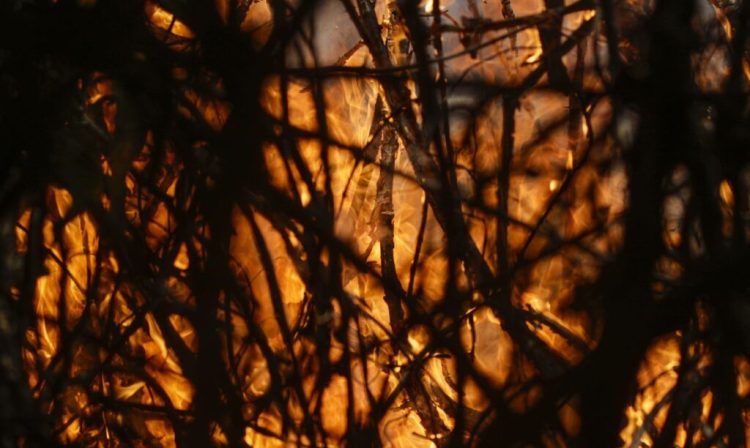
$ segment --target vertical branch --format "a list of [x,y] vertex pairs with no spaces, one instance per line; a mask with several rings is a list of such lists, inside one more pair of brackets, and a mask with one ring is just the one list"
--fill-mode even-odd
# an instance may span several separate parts
[[[515,13],[512,6],[512,0],[502,0],[502,14],[505,19],[515,19],[516,17]],[[514,32],[510,37],[511,48],[516,49],[516,44],[517,36]]]
[[[400,300],[404,295],[395,267],[394,254],[394,227],[393,222],[394,218],[393,197],[393,175],[396,152],[398,148],[398,142],[394,129],[389,125],[385,125],[374,141],[380,149],[380,169],[377,184],[377,192],[376,201],[379,223],[379,235],[381,266],[381,273],[386,284],[398,287],[399,291],[393,291],[387,287],[385,294],[385,300],[388,306],[392,328],[395,334],[402,328],[404,318]],[[384,114],[382,109],[375,113],[382,119]]]
[[[562,17],[558,15],[545,22],[539,26],[539,33],[548,70],[549,79],[552,87],[565,92],[569,86],[569,79],[565,65],[562,62],[562,55],[556,50],[560,45],[562,26]],[[545,6],[547,10],[556,10],[564,6],[564,0],[545,0]]]

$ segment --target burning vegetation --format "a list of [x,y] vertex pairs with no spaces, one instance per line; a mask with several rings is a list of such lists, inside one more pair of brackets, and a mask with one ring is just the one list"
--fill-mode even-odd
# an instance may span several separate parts
[[69,446],[436,447],[750,447],[750,173],[748,3],[740,0],[55,0],[7,0],[0,5],[0,381],[1,447]]

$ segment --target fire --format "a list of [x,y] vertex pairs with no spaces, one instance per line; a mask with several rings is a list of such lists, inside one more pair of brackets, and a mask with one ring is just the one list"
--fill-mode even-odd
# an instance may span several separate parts
[[680,355],[678,334],[659,342],[649,349],[638,377],[639,392],[633,405],[626,410],[628,424],[622,435],[624,440],[632,440],[635,447],[642,444],[650,447],[653,442],[649,434],[652,427],[663,423],[666,418],[669,402],[668,396],[676,384],[678,375],[676,370],[680,364]]
[[[303,74],[319,56],[312,49],[281,55],[290,72],[265,76],[259,88],[258,122],[237,125],[265,127],[257,161],[267,176],[265,190],[242,192],[229,208],[226,241],[212,229],[206,209],[194,206],[221,183],[221,153],[209,141],[226,130],[238,106],[230,101],[231,82],[207,67],[191,74],[189,60],[201,53],[201,31],[167,3],[145,2],[143,12],[149,31],[182,61],[166,72],[185,85],[174,93],[175,123],[200,122],[203,139],[193,144],[166,141],[153,129],[143,129],[132,154],[103,153],[97,162],[96,180],[85,195],[59,184],[47,188],[44,211],[20,209],[16,229],[17,253],[26,256],[39,229],[42,270],[33,287],[33,318],[24,332],[23,361],[31,394],[52,414],[59,443],[103,446],[127,444],[130,437],[164,446],[183,445],[198,415],[200,358],[206,327],[217,336],[217,402],[232,410],[244,427],[232,433],[229,417],[208,415],[212,442],[223,447],[239,441],[256,447],[342,446],[354,427],[388,447],[443,447],[454,435],[461,444],[496,417],[498,401],[512,417],[545,403],[544,385],[581,366],[600,343],[605,326],[599,301],[579,302],[622,246],[629,184],[618,134],[632,128],[609,96],[595,67],[606,46],[599,39],[600,8],[563,2],[554,12],[537,0],[511,2],[517,22],[505,27],[499,4],[468,1],[424,2],[420,10],[440,19],[429,32],[454,29],[441,40],[440,66],[421,67],[409,28],[396,2],[352,2],[354,14],[365,15],[370,6],[382,53],[366,37],[344,30],[337,34],[335,63],[311,77]],[[699,406],[676,425],[674,443],[680,446],[711,440],[725,415],[712,410],[721,393],[702,383],[719,355],[679,330],[655,340],[644,353],[633,384],[638,390],[623,411],[622,446],[652,446],[670,419],[670,405],[684,381],[693,381]],[[79,80],[82,114],[108,143],[121,137],[128,87],[101,71]],[[685,167],[677,167],[669,181],[673,189],[663,202],[663,243],[675,252],[655,264],[660,289],[685,273],[674,259],[685,243],[686,201],[693,195]],[[262,0],[246,3],[237,24],[252,48],[263,49],[284,9]],[[576,396],[555,404],[560,431],[539,436],[545,446],[566,446],[582,429]],[[713,193],[720,200],[724,235],[731,235],[739,186],[721,178]],[[444,103],[446,116],[431,116],[424,89],[461,76],[470,86],[429,100]],[[722,64],[698,70],[696,84],[709,93],[729,76],[726,58],[712,54],[706,60]],[[219,286],[200,276],[213,269],[208,254],[217,247],[227,257],[227,272]],[[333,28],[349,18],[340,4],[311,19]],[[748,360],[736,357],[737,393],[744,397],[750,389]],[[508,94],[489,100],[469,83],[481,81]],[[558,64],[573,94],[555,87],[550,65]],[[230,27],[234,2],[219,1],[217,17]],[[201,317],[199,305],[215,287],[215,314]],[[719,8],[715,18],[729,41],[734,32]],[[188,87],[190,77],[197,77],[211,89]],[[112,224],[120,197],[124,222]],[[578,32],[582,40],[553,57]],[[142,254],[146,266],[133,266],[133,253]],[[547,35],[558,19],[560,29],[555,41]],[[698,307],[697,319],[711,320],[708,310]],[[531,80],[544,88],[516,90]],[[111,241],[112,228],[122,231],[122,241]],[[197,177],[188,170],[197,164],[205,168]]]

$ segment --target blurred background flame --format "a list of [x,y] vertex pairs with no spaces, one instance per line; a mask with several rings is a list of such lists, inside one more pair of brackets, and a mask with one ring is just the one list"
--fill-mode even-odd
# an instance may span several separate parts
[[[231,95],[245,92],[221,68],[194,62],[217,52],[205,21],[190,22],[187,1],[143,2],[140,12],[148,37],[162,44],[162,70],[178,88],[171,92],[174,126],[195,125],[194,135],[176,141],[138,118],[135,89],[114,72],[91,71],[77,81],[80,121],[70,124],[93,134],[112,148],[93,156],[82,150],[64,163],[84,166],[92,181],[77,189],[66,180],[44,187],[42,207],[21,206],[15,217],[15,254],[42,257],[30,298],[32,317],[23,331],[22,357],[28,388],[52,420],[52,435],[58,443],[80,446],[197,446],[191,431],[206,418],[209,442],[218,446],[339,446],[432,447],[472,445],[493,420],[536,412],[549,397],[544,385],[585,367],[590,354],[598,349],[608,324],[595,286],[623,247],[631,184],[625,159],[640,125],[640,111],[628,109],[612,98],[611,48],[638,78],[649,47],[631,32],[656,11],[652,1],[614,1],[621,41],[606,42],[604,10],[598,2],[521,0],[503,2],[431,1],[418,4],[420,28],[408,19],[409,6],[383,0],[290,2],[216,0],[203,7],[244,43],[240,48],[264,54],[281,39],[272,70],[257,69],[257,103],[250,113]],[[640,359],[618,430],[622,447],[656,446],[666,432],[670,446],[731,446],[724,429],[724,385],[746,402],[750,364],[745,356],[733,353],[725,381],[711,380],[725,354],[711,344],[717,310],[698,302],[685,327],[651,341]],[[687,275],[686,260],[706,253],[706,236],[691,231],[694,168],[678,165],[664,181],[669,191],[661,205],[665,251],[652,268],[656,301]],[[733,27],[724,6],[701,0],[694,17],[695,28],[715,38],[691,55],[696,93],[709,96],[723,90],[731,76]],[[580,397],[572,393],[554,403],[554,422],[535,438],[538,446],[582,446]],[[721,234],[727,239],[746,232],[746,177],[716,179]],[[251,167],[224,158],[229,132],[259,137]],[[202,398],[201,359],[216,360],[214,397]],[[225,235],[219,234],[209,202],[228,194]],[[228,172],[244,174],[256,190],[236,191],[223,180]],[[200,404],[213,401],[228,412],[201,417]],[[213,271],[217,251],[226,257],[226,274],[204,277]],[[438,62],[420,68],[420,41]],[[743,53],[740,82],[744,96],[748,65]],[[25,300],[20,285],[8,290],[15,303]],[[211,315],[201,314],[207,294],[213,298]],[[291,26],[283,17],[309,7]],[[688,410],[675,418],[669,408],[678,404]],[[712,130],[713,118],[705,118],[699,129]],[[202,359],[205,346],[219,351]],[[444,115],[429,110],[436,101]],[[216,344],[207,345],[207,328]]]

